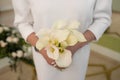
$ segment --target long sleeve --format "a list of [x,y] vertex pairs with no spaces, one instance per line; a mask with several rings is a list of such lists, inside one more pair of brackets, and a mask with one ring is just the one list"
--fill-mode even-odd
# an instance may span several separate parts
[[14,23],[16,27],[17,27],[20,32],[22,36],[26,41],[27,38],[29,34],[30,36],[30,33],[34,32],[32,25],[33,22],[30,10],[29,5],[27,1],[28,0],[12,0],[14,10],[15,16],[15,18]]
[[89,26],[88,31],[89,29],[92,33],[93,31],[94,36],[95,34],[96,40],[100,40],[99,39],[102,35],[104,32],[108,27],[111,23],[111,19],[112,9],[111,10],[112,4],[112,0],[96,0],[96,4],[94,8],[94,13],[93,17],[95,17],[93,19],[93,23]]

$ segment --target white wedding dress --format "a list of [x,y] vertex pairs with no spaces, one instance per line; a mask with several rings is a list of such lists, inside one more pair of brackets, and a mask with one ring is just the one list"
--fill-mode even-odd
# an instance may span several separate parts
[[[47,27],[50,28],[54,22],[61,20],[72,21],[72,20],[76,20],[80,21],[81,25],[79,29],[78,30],[82,32],[86,31],[87,29],[91,31],[92,31],[96,38],[98,40],[109,25],[110,25],[111,21],[111,6],[112,0],[12,0],[15,13],[15,26],[17,26],[24,39],[26,40],[28,36],[29,35],[33,32],[37,32],[36,33],[43,27]],[[37,53],[33,48],[33,58],[34,60],[37,73],[38,80],[84,80],[85,78],[87,68],[88,64],[89,54],[90,56],[90,50],[89,45],[87,45],[77,50],[77,51],[73,57],[73,61],[71,65],[66,69],[62,71],[60,71],[53,67],[48,64],[41,54]]]

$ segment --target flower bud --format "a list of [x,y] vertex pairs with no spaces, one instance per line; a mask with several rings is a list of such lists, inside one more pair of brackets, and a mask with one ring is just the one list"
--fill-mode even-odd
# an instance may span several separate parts
[[9,31],[10,30],[9,27],[5,27],[7,26],[3,27],[3,28],[5,31]]
[[14,37],[12,40],[12,42],[16,43],[20,40],[16,37]]
[[0,28],[0,33],[2,33],[3,32],[3,28],[1,26]]
[[8,42],[12,42],[12,37],[10,36],[11,37],[7,37],[6,41]]
[[17,57],[21,58],[23,55],[23,51],[22,50],[18,50],[17,53]]
[[17,57],[17,53],[13,52],[12,53],[12,57],[15,57],[13,58]]
[[1,47],[5,48],[4,47],[8,44],[6,42],[2,41],[0,41]]

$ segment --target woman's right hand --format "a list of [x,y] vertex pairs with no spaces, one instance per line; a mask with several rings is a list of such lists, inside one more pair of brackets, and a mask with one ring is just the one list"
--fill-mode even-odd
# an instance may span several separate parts
[[[42,53],[43,58],[44,57],[48,64],[59,69],[63,69],[65,68],[58,67],[55,62],[56,61],[48,57],[47,53],[46,55],[46,51],[47,50],[43,49],[39,51],[38,51],[41,55]],[[31,44],[31,45],[35,47],[36,43],[37,42],[39,38],[36,36],[34,32],[30,34],[27,38],[27,42]]]
[[[31,33],[27,38],[27,42],[31,44],[31,45],[35,47],[36,46],[36,42],[37,42],[39,38],[36,36],[35,32]],[[46,52],[47,51],[43,49],[38,52],[43,55],[43,56],[47,62],[47,63],[51,65],[51,63],[55,60],[50,59],[47,55]]]
[[45,49],[44,48],[38,52],[41,54],[42,54],[43,58],[44,57],[48,64],[53,66],[53,64],[51,63],[55,62],[53,59],[49,58],[47,54]]
[[43,49],[39,51],[40,53],[41,54],[42,54],[45,59],[49,65],[50,65],[60,70],[62,69],[66,69],[65,68],[61,67],[58,67],[55,62],[56,61],[48,57],[47,53],[46,55],[46,51],[47,50]]

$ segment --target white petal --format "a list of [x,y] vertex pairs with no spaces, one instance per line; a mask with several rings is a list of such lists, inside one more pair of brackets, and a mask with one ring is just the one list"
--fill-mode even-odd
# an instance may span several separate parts
[[56,64],[60,67],[66,67],[70,66],[70,65],[72,61],[72,55],[70,51],[65,49],[65,51],[59,55],[59,57],[56,61],[55,59]]
[[73,34],[71,32],[70,35],[68,37],[66,41],[69,46],[71,46],[75,45],[78,41],[77,37]]
[[72,20],[68,26],[68,28],[73,29],[78,29],[80,25],[80,22],[75,20],[73,22]]
[[60,47],[65,48],[68,46],[69,46],[67,42],[65,41],[64,41],[60,43]]
[[45,36],[49,36],[51,31],[51,30],[47,28],[42,28],[44,29],[40,29],[39,31],[36,35],[40,38]]
[[36,43],[36,47],[39,51],[40,50],[47,46],[49,42],[49,37],[42,37],[44,38],[39,38],[39,39]]
[[48,57],[54,59],[54,60],[58,59],[59,55],[59,50],[56,46],[52,45],[50,47],[49,45],[46,49]]
[[55,31],[51,33],[51,37],[52,36],[58,40],[60,42],[61,42],[67,39],[68,36],[70,32],[68,30],[64,29],[65,30],[55,30]]
[[52,27],[54,29],[63,29],[67,24],[68,23],[64,20],[60,20],[60,21],[55,22]]
[[76,30],[72,30],[73,33],[77,38],[79,42],[83,42],[87,41],[83,34],[80,32]]

